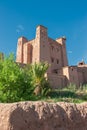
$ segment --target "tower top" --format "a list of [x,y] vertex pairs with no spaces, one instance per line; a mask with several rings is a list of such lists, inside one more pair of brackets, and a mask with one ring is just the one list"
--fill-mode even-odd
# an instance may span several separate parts
[[47,29],[48,28],[42,25],[38,25],[37,27],[38,29],[38,27]]
[[66,37],[64,36],[62,36],[62,39],[66,40]]

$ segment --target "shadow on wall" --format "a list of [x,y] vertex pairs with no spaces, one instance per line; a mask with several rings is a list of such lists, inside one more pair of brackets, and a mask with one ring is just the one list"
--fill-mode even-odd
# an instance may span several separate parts
[[[30,105],[26,106],[27,105],[20,107],[22,106],[18,106],[11,114],[10,119],[11,130],[86,130],[87,128],[86,121],[81,116],[81,115],[80,111],[76,108],[75,109],[72,105],[70,106],[71,105],[67,106],[69,105],[64,106],[64,109],[60,106],[58,104],[54,105],[56,104],[46,104],[42,105],[40,104],[38,105],[34,105],[28,106]],[[84,128],[86,125],[86,129]]]

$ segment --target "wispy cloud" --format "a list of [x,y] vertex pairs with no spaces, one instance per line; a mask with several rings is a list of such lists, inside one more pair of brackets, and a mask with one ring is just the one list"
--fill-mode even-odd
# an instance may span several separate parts
[[21,31],[25,31],[24,30],[23,24],[22,26],[21,24],[17,26],[16,31],[18,33],[23,32]]
[[67,52],[70,54],[74,53],[70,50]]

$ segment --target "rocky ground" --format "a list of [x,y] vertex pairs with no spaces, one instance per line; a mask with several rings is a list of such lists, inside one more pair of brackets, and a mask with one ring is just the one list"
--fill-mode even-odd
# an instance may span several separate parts
[[21,102],[9,104],[5,104],[1,103],[0,106],[0,130],[87,130],[87,103],[78,104],[62,103],[48,103],[39,101],[37,102]]

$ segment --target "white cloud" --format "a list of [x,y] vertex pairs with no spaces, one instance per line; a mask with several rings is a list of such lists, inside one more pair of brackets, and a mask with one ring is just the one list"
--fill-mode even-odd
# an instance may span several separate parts
[[16,29],[16,32],[19,33],[21,31],[18,29]]
[[71,52],[73,51],[68,51],[69,54],[73,53]]
[[21,24],[17,26],[16,31],[18,33],[22,32],[24,29],[23,24],[22,26]]

